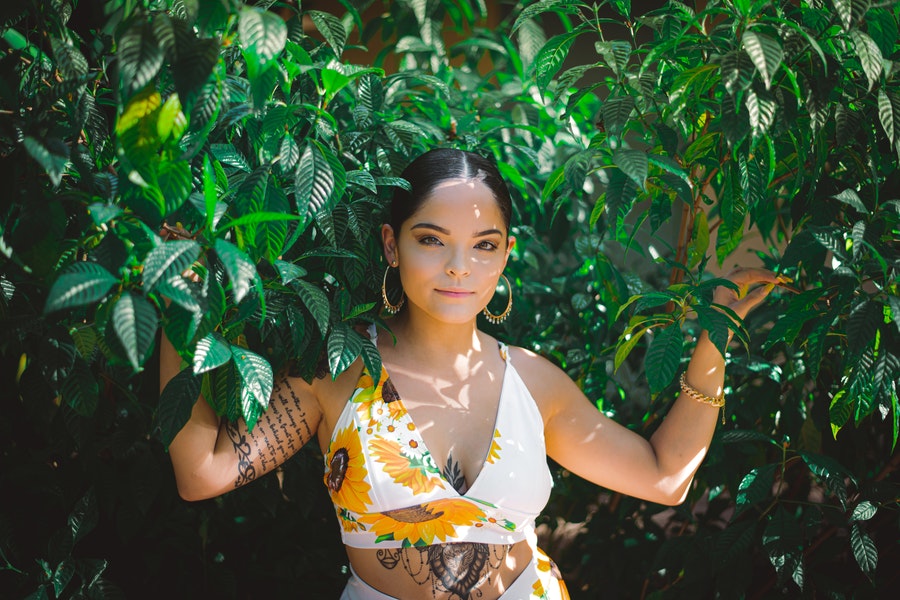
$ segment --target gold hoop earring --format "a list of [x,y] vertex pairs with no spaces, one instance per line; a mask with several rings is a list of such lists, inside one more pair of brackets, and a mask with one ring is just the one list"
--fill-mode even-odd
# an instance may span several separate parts
[[498,315],[491,314],[486,305],[482,312],[486,319],[491,323],[495,325],[499,324],[505,321],[510,314],[513,302],[512,291],[511,285],[507,277],[502,272],[500,276],[504,279],[506,287],[508,291],[508,302],[504,312]]
[[405,296],[401,296],[400,301],[395,305],[390,302],[387,295],[386,284],[387,275],[391,267],[396,267],[396,262],[394,262],[385,269],[381,291],[383,301],[385,309],[389,314],[394,315],[401,309],[405,301]]

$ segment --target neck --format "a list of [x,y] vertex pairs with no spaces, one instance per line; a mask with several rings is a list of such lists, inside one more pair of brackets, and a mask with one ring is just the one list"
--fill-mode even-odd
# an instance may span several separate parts
[[457,369],[470,363],[474,357],[482,352],[482,342],[474,320],[464,323],[447,323],[435,321],[426,316],[407,310],[388,323],[398,340],[396,350],[399,359],[414,359],[419,367],[432,372],[440,372],[451,366]]

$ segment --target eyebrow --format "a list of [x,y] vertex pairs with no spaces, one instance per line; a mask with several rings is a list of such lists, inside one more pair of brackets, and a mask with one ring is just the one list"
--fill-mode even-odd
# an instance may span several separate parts
[[[417,223],[410,228],[411,230],[422,229],[429,229],[437,231],[446,235],[450,235],[452,233],[447,229],[434,224],[422,222],[424,223]],[[503,236],[503,232],[498,229],[490,229],[474,233],[472,237],[482,237],[495,234]]]

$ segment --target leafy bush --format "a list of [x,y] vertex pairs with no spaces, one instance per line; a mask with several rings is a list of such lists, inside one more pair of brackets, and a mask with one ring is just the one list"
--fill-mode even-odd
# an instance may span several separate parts
[[[709,1],[698,12],[676,1],[642,14],[622,0],[598,4],[550,0],[518,8],[488,29],[481,2],[386,2],[383,14],[345,1],[343,15],[227,0],[71,3],[66,0],[15,0],[0,8],[4,55],[0,62],[3,174],[13,188],[2,205],[0,288],[7,395],[0,418],[4,439],[0,517],[4,591],[31,597],[295,594],[299,586],[313,597],[336,597],[347,573],[314,446],[308,447],[274,476],[210,502],[187,504],[177,499],[165,450],[203,389],[221,415],[253,422],[266,407],[274,369],[337,374],[358,358],[377,366],[377,351],[353,326],[377,320],[382,261],[374,233],[402,167],[428,146],[453,145],[494,155],[514,194],[517,247],[509,270],[516,302],[512,320],[492,330],[512,342],[533,348],[561,364],[605,413],[649,436],[677,392],[673,382],[702,325],[729,358],[727,424],[719,430],[686,504],[672,510],[606,492],[556,469],[556,491],[541,522],[543,543],[564,569],[574,597],[796,596],[870,597],[898,584],[884,566],[896,563],[898,402],[900,119],[897,3]],[[729,323],[709,302],[720,265],[735,258],[748,227],[764,240],[757,259],[795,281],[735,332],[740,347],[724,348]],[[185,368],[158,398],[155,348],[162,327],[185,361]],[[373,67],[346,59],[359,44],[384,47]],[[381,62],[389,53],[400,58],[397,72],[386,73]],[[204,277],[195,285],[180,274],[192,266]],[[162,244],[161,228],[180,238]]]

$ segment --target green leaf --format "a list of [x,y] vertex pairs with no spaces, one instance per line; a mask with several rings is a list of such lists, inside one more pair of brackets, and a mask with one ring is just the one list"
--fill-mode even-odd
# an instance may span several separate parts
[[44,310],[45,314],[53,311],[91,304],[105,297],[112,287],[119,280],[98,264],[91,262],[77,262],[69,267],[54,283],[50,290]]
[[95,225],[99,226],[104,224],[117,217],[123,213],[123,209],[119,206],[111,204],[105,204],[99,202],[88,205],[88,207],[91,218]]
[[616,165],[642,189],[646,189],[646,183],[649,167],[648,157],[646,153],[639,150],[620,148],[613,153],[613,160]]
[[618,369],[633,349],[634,347],[647,331],[647,328],[640,328],[632,333],[627,339],[621,337],[617,345],[614,360],[614,372],[619,370]]
[[857,521],[850,524],[850,543],[853,554],[862,571],[871,580],[873,580],[878,560],[878,554],[877,549],[873,541],[869,535]]
[[152,348],[155,338],[158,325],[158,315],[153,305],[142,296],[132,292],[125,292],[118,300],[113,307],[111,317],[114,330],[122,344],[130,363],[135,371],[140,371],[144,361]]
[[771,563],[780,577],[790,576],[802,589],[803,583],[803,556],[802,551],[803,537],[800,523],[780,505],[767,518],[768,522],[764,531],[762,541]]
[[883,69],[883,59],[881,51],[873,39],[865,33],[857,29],[852,29],[850,35],[854,44],[854,48],[862,66],[869,84],[868,88],[871,89],[879,79]]
[[651,392],[658,393],[667,387],[675,377],[683,352],[683,335],[679,324],[674,324],[657,332],[647,352],[645,359],[645,369]]
[[306,269],[295,264],[281,260],[276,260],[274,264],[282,280],[285,285],[307,274]]
[[800,455],[811,471],[813,473],[825,481],[829,490],[837,496],[843,506],[845,506],[847,498],[846,494],[847,490],[845,479],[849,479],[856,486],[856,478],[844,467],[836,460],[829,456],[812,452],[800,451]]
[[207,335],[197,342],[194,353],[192,366],[195,375],[199,375],[216,368],[226,363],[232,359],[229,343],[217,333],[214,332]]
[[362,340],[354,330],[345,323],[337,323],[331,330],[328,338],[327,353],[330,371],[334,378],[347,369],[359,356],[362,350]]
[[157,40],[151,24],[145,20],[137,19],[124,33],[117,44],[116,55],[123,83],[126,89],[132,93],[142,89],[157,75],[164,61],[164,53]]
[[300,298],[318,325],[320,332],[323,338],[327,333],[330,320],[330,305],[327,295],[318,287],[310,283],[303,280],[296,280],[293,284]]
[[330,200],[335,189],[335,176],[324,149],[317,141],[310,140],[301,156],[297,170],[295,182],[295,198],[298,209],[298,213],[305,216],[308,222],[314,218],[321,210],[330,210],[332,204]]
[[752,430],[730,430],[721,434],[720,439],[722,443],[741,443],[751,441],[761,441],[766,442],[780,448],[781,446],[770,436],[761,432]]
[[61,73],[65,79],[76,79],[85,75],[88,73],[89,65],[81,52],[67,39],[61,39],[52,35],[50,39],[52,51],[57,65]]
[[239,303],[249,291],[252,283],[259,277],[255,265],[245,253],[226,240],[217,239],[215,243],[214,248],[226,271],[231,282],[235,302]]
[[379,383],[382,371],[382,364],[381,355],[378,349],[370,339],[366,338],[361,338],[361,354],[365,368],[373,378],[375,386]]
[[839,200],[839,201],[852,207],[862,214],[864,215],[868,213],[867,209],[855,190],[849,188],[841,192],[830,197]]
[[70,559],[66,559],[58,564],[51,580],[52,582],[56,597],[60,597],[61,593],[71,580],[75,573],[75,563]]
[[154,436],[167,448],[177,434],[189,420],[194,406],[201,394],[201,386],[202,378],[194,374],[192,369],[188,368],[181,371],[170,380],[160,395],[159,404],[155,416]]
[[578,8],[572,4],[570,0],[542,0],[524,8],[519,14],[510,32],[510,36],[517,30],[527,21],[545,12],[552,11],[556,13],[567,14],[577,14]]
[[695,268],[706,255],[709,245],[709,228],[706,215],[703,210],[698,210],[693,223],[691,239],[688,246],[688,267],[691,269]]
[[635,100],[630,96],[620,96],[618,97],[609,97],[601,106],[601,113],[603,120],[604,126],[610,135],[621,135],[635,106]]
[[829,409],[829,420],[833,436],[835,439],[839,431],[847,422],[851,414],[851,399],[847,392],[846,388],[838,391],[832,399]]
[[877,513],[877,506],[870,501],[864,500],[858,503],[854,509],[850,518],[857,521],[863,521],[871,519]]
[[855,27],[868,11],[870,4],[869,0],[832,0],[844,30],[848,31]]
[[79,355],[75,360],[71,371],[63,383],[61,390],[61,395],[66,404],[82,416],[89,417],[93,415],[99,403],[99,386],[86,360]]
[[762,466],[753,469],[743,477],[739,485],[736,500],[736,505],[735,517],[751,505],[755,504],[769,498],[772,492],[772,487],[774,483],[774,475],[780,465],[777,463]]
[[711,341],[724,359],[726,353],[729,334],[731,327],[736,327],[730,318],[719,310],[713,308],[700,305],[693,306],[697,313],[699,323],[708,333]]
[[262,357],[244,348],[236,346],[230,346],[232,357],[242,381],[241,396],[243,415],[248,427],[252,429],[258,417],[260,409],[264,409],[268,407],[273,387],[273,374],[270,364]]
[[875,301],[864,301],[853,308],[847,321],[847,336],[850,355],[857,355],[872,343],[882,318],[882,305]]
[[532,65],[536,82],[539,89],[546,89],[554,74],[558,71],[566,57],[571,46],[578,34],[570,31],[555,36],[549,40],[537,54]]
[[238,31],[245,53],[257,62],[260,68],[280,54],[284,47],[287,39],[287,28],[284,22],[278,14],[255,7],[246,6],[241,9],[239,16]]
[[155,247],[146,257],[143,264],[143,288],[145,293],[153,292],[159,282],[182,274],[196,261],[199,256],[201,248],[197,242],[192,240],[173,240]]
[[30,156],[38,162],[48,175],[54,187],[58,186],[61,183],[62,177],[69,163],[69,156],[68,147],[61,143],[54,143],[49,140],[43,143],[35,138],[26,135],[22,142]]
[[879,119],[888,139],[892,142],[896,143],[900,137],[900,94],[880,88],[878,94],[878,107]]
[[316,28],[322,35],[334,51],[336,56],[340,57],[346,44],[348,34],[341,20],[331,14],[320,11],[311,10],[304,13],[309,16]]
[[781,64],[783,55],[782,47],[777,40],[767,35],[750,30],[745,30],[742,39],[742,46],[753,62],[761,76],[765,85],[766,89],[770,89],[773,76]]

